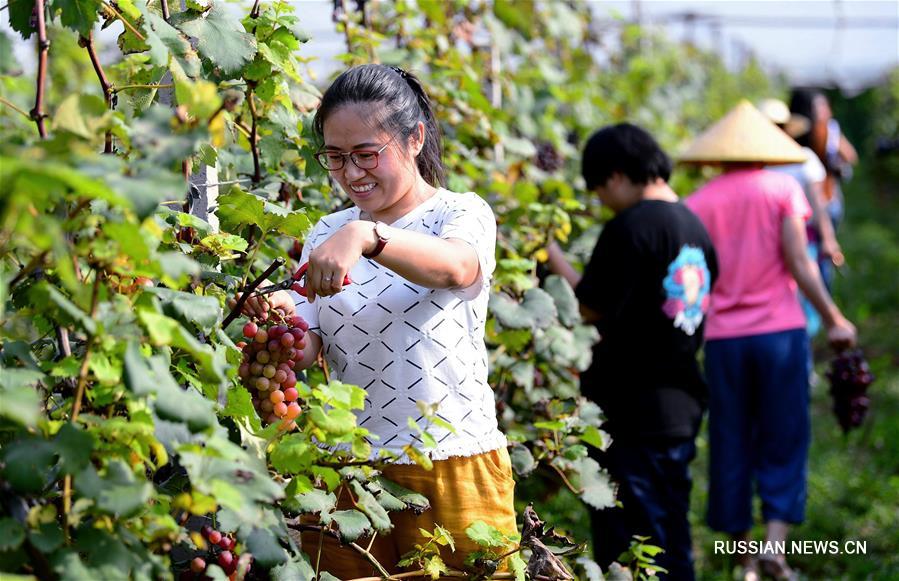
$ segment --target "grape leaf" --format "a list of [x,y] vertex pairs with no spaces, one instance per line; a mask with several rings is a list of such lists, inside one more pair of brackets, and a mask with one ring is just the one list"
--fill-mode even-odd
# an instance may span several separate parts
[[354,541],[360,537],[371,532],[371,523],[364,513],[354,510],[343,510],[334,512],[327,515],[323,515],[323,521],[327,519],[326,525],[332,522],[337,524],[341,538],[345,542],[349,542]]
[[89,465],[75,477],[75,486],[79,493],[95,501],[99,509],[118,516],[130,516],[136,514],[146,507],[146,503],[153,493],[153,486],[148,482],[144,481],[138,482],[129,468],[120,459],[110,461],[105,476],[100,476],[93,466]]
[[93,437],[87,432],[74,426],[70,423],[66,423],[55,436],[55,448],[60,457],[61,467],[65,474],[74,474],[81,471],[89,464],[94,442]]
[[510,449],[510,457],[513,468],[516,474],[522,477],[527,477],[537,467],[537,463],[529,449],[525,446],[516,442]]
[[86,37],[90,34],[94,24],[98,19],[101,2],[98,0],[53,0],[51,6],[53,12],[61,11],[61,23],[65,26],[77,32],[82,36]]
[[572,468],[578,473],[580,485],[582,489],[581,498],[584,502],[597,509],[612,508],[615,504],[616,488],[609,475],[593,458],[585,457],[571,463]]
[[25,530],[19,522],[11,518],[2,518],[0,521],[0,552],[12,551],[18,548],[24,540],[25,536]]
[[297,495],[293,500],[293,504],[300,512],[315,513],[326,513],[331,511],[336,505],[336,496],[332,493],[316,489],[306,493]]
[[352,432],[356,426],[356,416],[351,412],[343,409],[333,408],[326,412],[321,406],[312,405],[309,409],[308,416],[311,422],[330,435],[339,436],[343,436]]
[[366,392],[362,389],[356,386],[343,383],[332,379],[328,384],[319,386],[313,390],[313,395],[326,403],[342,409],[364,409],[364,403]]
[[173,24],[184,33],[197,39],[198,43],[197,47],[201,55],[208,59],[226,75],[232,74],[252,60],[256,53],[256,38],[252,35],[244,32],[242,25],[217,3],[207,13],[199,14],[187,12],[178,14],[172,18]]
[[[29,531],[28,537],[30,542],[43,553],[47,554],[51,553],[61,546],[65,540],[63,533],[60,527],[55,522],[42,524],[38,529]],[[1,538],[3,533],[0,533]]]
[[291,211],[234,187],[227,193],[219,196],[219,208],[217,212],[223,230],[234,232],[247,225],[256,225],[265,232],[275,230],[285,235],[300,239],[303,233],[312,225],[304,211]]
[[505,547],[509,541],[506,535],[494,527],[478,519],[466,528],[465,532],[469,539],[470,539],[482,547],[495,548]]
[[381,532],[385,532],[389,531],[393,528],[393,524],[384,508],[376,499],[372,493],[365,489],[362,484],[354,480],[351,485],[357,497],[357,508],[361,509],[368,517],[375,529]]
[[2,455],[3,461],[3,466],[0,470],[0,475],[16,490],[24,492],[38,492],[44,488],[47,480],[48,474],[56,459],[56,452],[52,443],[45,440],[23,438],[14,441],[4,447]]
[[571,287],[565,279],[557,275],[551,275],[544,281],[544,289],[553,299],[557,309],[560,322],[569,327],[576,325],[581,322],[578,300]]
[[31,21],[32,15],[35,5],[32,0],[10,0],[8,4],[9,18],[10,25],[15,31],[20,33],[23,39],[27,40],[36,29],[32,27]]
[[276,445],[270,456],[270,460],[274,468],[280,472],[290,474],[297,473],[301,473],[308,469],[314,459],[314,454],[310,443],[301,434],[291,434],[281,439]]
[[71,301],[54,286],[45,281],[41,281],[29,290],[29,297],[33,305],[41,305],[50,316],[59,318],[63,322],[70,323],[77,323],[83,330],[92,335],[97,331],[95,321],[85,312]]
[[213,297],[205,296],[158,287],[147,289],[148,292],[157,296],[160,300],[163,313],[186,324],[194,326],[205,333],[210,333],[220,320],[222,310],[218,300]]
[[169,66],[169,59],[172,55],[188,77],[196,77],[200,71],[200,61],[196,52],[188,41],[179,31],[149,9],[145,3],[139,3],[138,7],[143,14],[144,19],[143,28],[146,41],[149,47],[150,62],[155,65],[162,66]]
[[388,493],[394,497],[398,498],[406,507],[412,510],[418,515],[431,508],[430,503],[426,497],[420,494],[382,477],[375,477],[374,481]]
[[314,579],[316,575],[315,571],[311,566],[306,555],[301,552],[297,560],[288,562],[271,569],[270,573],[273,581],[305,581]]
[[254,561],[264,568],[268,569],[288,562],[288,557],[287,552],[281,547],[277,539],[273,533],[267,529],[257,528],[249,535],[246,541],[247,550],[253,555]]
[[38,371],[16,368],[12,369],[0,367],[0,415],[23,425],[31,427],[36,425],[40,417],[40,409],[41,399],[34,386],[43,379],[44,375]]

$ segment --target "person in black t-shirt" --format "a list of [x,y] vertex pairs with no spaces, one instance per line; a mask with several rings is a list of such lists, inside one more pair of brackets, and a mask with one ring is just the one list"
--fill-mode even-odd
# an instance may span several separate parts
[[647,131],[626,123],[602,128],[590,138],[583,153],[582,170],[587,186],[617,215],[605,225],[582,276],[566,260],[555,242],[548,249],[550,270],[565,277],[575,290],[584,320],[596,324],[601,336],[590,368],[581,377],[582,392],[601,406],[608,420],[606,426],[613,438],[613,445],[597,458],[619,485],[619,499],[624,507],[591,512],[595,559],[604,569],[627,548],[633,535],[651,536],[649,542],[665,549],[656,562],[668,570],[667,579],[694,579],[690,534],[687,514],[691,484],[689,464],[695,455],[695,439],[705,407],[706,387],[695,357],[702,343],[704,317],[718,269],[715,251],[703,225],[668,185],[672,162]]

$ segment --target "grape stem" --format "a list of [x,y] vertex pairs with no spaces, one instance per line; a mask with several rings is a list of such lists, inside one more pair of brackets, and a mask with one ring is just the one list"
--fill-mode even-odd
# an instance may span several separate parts
[[221,327],[225,328],[239,316],[242,308],[248,299],[260,285],[264,281],[274,272],[285,263],[284,258],[277,258],[273,263],[242,292],[240,297],[234,307],[229,314],[224,320]]

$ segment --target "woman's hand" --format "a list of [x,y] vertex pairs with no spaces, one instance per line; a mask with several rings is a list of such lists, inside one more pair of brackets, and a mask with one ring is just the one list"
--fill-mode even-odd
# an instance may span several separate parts
[[[267,321],[272,310],[278,310],[284,318],[295,314],[295,304],[291,295],[285,291],[277,291],[267,295],[255,295],[250,297],[243,305],[241,311],[243,315],[262,321]],[[233,309],[241,295],[239,293],[235,298],[228,301],[229,307]]]
[[307,298],[311,304],[317,296],[331,296],[340,292],[343,286],[344,278],[361,257],[362,253],[376,243],[372,222],[356,220],[348,223],[310,253],[308,260],[308,269],[305,276],[306,280]]
[[852,348],[856,345],[857,337],[857,332],[855,326],[848,320],[839,315],[827,329],[828,342],[833,349],[837,351]]
[[836,239],[832,237],[822,237],[821,252],[824,256],[829,257],[834,266],[841,267],[845,264],[845,259],[840,246]]

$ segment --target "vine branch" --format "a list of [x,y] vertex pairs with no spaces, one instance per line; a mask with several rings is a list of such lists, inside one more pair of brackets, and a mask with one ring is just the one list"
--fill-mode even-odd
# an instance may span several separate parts
[[[89,365],[94,345],[94,336],[88,336],[84,357],[81,364],[72,412],[70,420],[72,424],[76,422],[81,409],[81,405],[86,387]],[[72,506],[72,478],[70,474],[65,476],[63,487],[63,527],[65,535],[69,537],[69,517]],[[91,297],[90,316],[93,320],[96,317],[98,302],[100,279],[100,271],[95,271]]]
[[37,14],[39,58],[38,61],[38,70],[36,78],[37,85],[36,90],[35,106],[30,115],[31,119],[35,121],[41,140],[47,137],[45,122],[46,116],[43,111],[43,107],[45,92],[47,64],[48,54],[50,43],[47,37],[45,17],[44,0],[35,0],[35,10]]
[[[78,44],[86,49],[98,78],[103,92],[105,102],[108,110],[113,109],[113,100],[114,90],[105,73],[95,49],[93,39],[93,34],[91,31],[87,37],[81,36]],[[113,153],[112,134],[108,129],[105,134],[104,153],[109,154]]]
[[253,98],[254,94],[252,85],[247,90],[246,94],[249,108],[252,117],[251,134],[249,140],[253,158],[254,167],[253,184],[258,184],[262,179],[261,171],[259,150],[257,141],[258,137],[258,115]]
[[164,20],[168,21],[170,17],[170,14],[167,0],[161,0],[161,6],[163,17]]
[[14,288],[17,284],[43,263],[44,260],[49,252],[49,250],[45,250],[31,259],[28,264],[21,268],[14,278],[9,282],[8,287],[10,289]]
[[[301,523],[299,518],[288,520],[284,522],[297,530],[315,532],[329,536],[343,543],[339,533],[320,525],[305,524]],[[365,558],[383,576],[373,578],[377,581],[384,579],[392,579],[391,575],[377,559],[367,550],[354,542],[347,543],[347,545]]]
[[224,320],[222,324],[223,329],[227,327],[231,322],[238,317],[243,306],[256,289],[264,281],[274,272],[285,263],[284,258],[278,258],[258,277],[242,292],[239,298],[229,314]]

